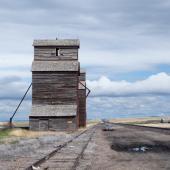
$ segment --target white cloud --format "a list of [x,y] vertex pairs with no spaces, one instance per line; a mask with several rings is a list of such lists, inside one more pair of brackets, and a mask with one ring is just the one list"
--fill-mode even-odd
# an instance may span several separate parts
[[[1,53],[0,59],[0,63],[1,69],[4,68],[4,69],[8,68],[9,69],[11,67],[30,67],[30,71],[31,70],[31,66],[33,58],[32,55],[20,54],[5,54],[7,55],[3,54],[3,56]],[[31,44],[30,45],[31,47]]]
[[[8,77],[4,77],[0,79],[0,99],[12,99],[16,100],[17,99],[21,99],[21,98],[24,94],[26,91],[26,90],[30,84],[31,83],[29,83],[17,76],[6,76]],[[27,96],[30,97],[30,93],[29,92]]]
[[89,120],[90,119],[113,118],[118,117],[116,118],[123,117],[139,117],[158,116],[162,116],[162,115],[166,116],[170,115],[170,107],[169,103],[170,97],[168,96],[138,96],[136,97],[96,97],[88,98],[88,111],[87,111]]
[[[3,99],[4,100],[0,100],[0,120],[3,121],[1,120],[5,121],[9,121],[10,116],[11,117],[20,101],[21,100],[17,100]],[[28,119],[28,117],[31,111],[31,100],[24,100],[22,104],[18,110],[14,118],[15,121],[15,119],[18,120],[24,120]]]
[[[87,80],[87,86],[90,88],[91,92],[91,96],[103,96],[118,97],[122,96],[126,97],[130,96],[147,95],[147,94],[152,95],[169,95],[170,93],[170,76],[166,73],[163,72],[155,75],[152,75],[146,79],[133,82],[129,82],[124,80],[118,81],[113,81],[108,78],[104,76],[103,76],[97,80]],[[23,76],[4,76],[4,77],[0,79],[0,90],[1,88],[0,94],[0,98],[3,99],[11,99],[20,98],[25,92],[30,83],[28,78],[27,82],[26,80],[21,78]],[[29,96],[30,98],[30,93]]]
[[124,80],[120,81],[112,81],[106,77],[104,76],[103,76],[98,80],[93,81],[87,80],[87,84],[88,86],[91,90],[92,91],[91,96],[130,96],[143,95],[150,94],[161,95],[161,94],[165,95],[170,94],[170,76],[167,74],[163,72],[155,75],[153,75],[144,80],[140,80],[135,82],[129,82]]
[[[23,76],[5,76],[1,78],[0,79],[0,120],[9,121],[10,116],[11,117],[19,103],[29,85],[30,84],[21,78]],[[31,88],[30,90],[25,98],[25,99],[21,105],[14,119],[21,120],[29,119],[28,118],[28,114],[30,114],[31,108]]]
[[27,69],[23,69],[21,72],[21,70],[11,69],[6,70],[8,69],[3,69],[5,70],[0,70],[0,76],[3,77],[16,76],[24,78],[29,78],[31,82],[31,71]]
[[[117,73],[126,72],[139,71],[143,70],[145,71],[152,70],[161,64],[170,65],[170,54],[169,47],[166,46],[166,44],[160,44],[158,45],[162,47],[157,47],[156,43],[152,45],[154,46],[148,45],[149,46],[144,49],[142,49],[138,48],[135,52],[135,50],[130,48],[130,46],[128,50],[123,49],[119,50],[114,50],[114,45],[112,45],[112,49],[108,50],[106,50],[103,48],[96,50],[88,49],[84,49],[80,50],[80,58],[81,64],[85,66],[98,67],[111,67],[113,71]],[[150,40],[145,39],[146,43],[144,44],[150,43]],[[139,46],[143,46],[144,42],[140,44],[139,45]],[[158,40],[154,40],[155,42]],[[153,50],[150,49],[155,49]]]

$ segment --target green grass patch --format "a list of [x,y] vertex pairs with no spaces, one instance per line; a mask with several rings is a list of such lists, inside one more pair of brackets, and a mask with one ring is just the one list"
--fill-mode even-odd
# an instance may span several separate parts
[[0,130],[0,139],[2,139],[6,137],[9,137],[9,135],[11,131],[11,129],[6,129],[4,130]]

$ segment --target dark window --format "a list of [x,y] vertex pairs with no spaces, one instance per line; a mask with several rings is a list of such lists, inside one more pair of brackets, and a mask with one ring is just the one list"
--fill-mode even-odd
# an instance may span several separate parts
[[59,50],[60,49],[56,48],[56,56],[59,56]]

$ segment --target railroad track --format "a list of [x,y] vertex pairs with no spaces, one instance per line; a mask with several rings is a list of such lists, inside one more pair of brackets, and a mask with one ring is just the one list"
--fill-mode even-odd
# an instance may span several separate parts
[[109,124],[114,125],[118,125],[129,128],[134,129],[134,128],[140,130],[145,130],[157,132],[161,133],[170,134],[170,128],[165,128],[157,127],[153,127],[138,125],[127,124],[121,123],[116,123],[106,122]]
[[37,161],[36,161],[24,170],[46,170],[55,169],[66,170],[66,169],[70,170],[74,170],[79,165],[79,161],[83,156],[84,152],[92,138],[95,132],[97,125],[84,131],[74,137],[70,140],[66,142],[61,145],[57,146],[57,148],[50,153],[45,156]]

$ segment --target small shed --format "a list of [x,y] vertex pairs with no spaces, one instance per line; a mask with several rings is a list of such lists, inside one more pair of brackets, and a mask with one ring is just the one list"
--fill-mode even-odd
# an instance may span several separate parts
[[75,130],[78,126],[78,116],[79,94],[79,85],[80,65],[78,61],[78,50],[80,45],[79,40],[75,39],[68,40],[67,38],[63,40],[36,40],[33,42],[34,50],[34,60],[32,64],[32,111],[29,117],[30,129],[33,130]]

